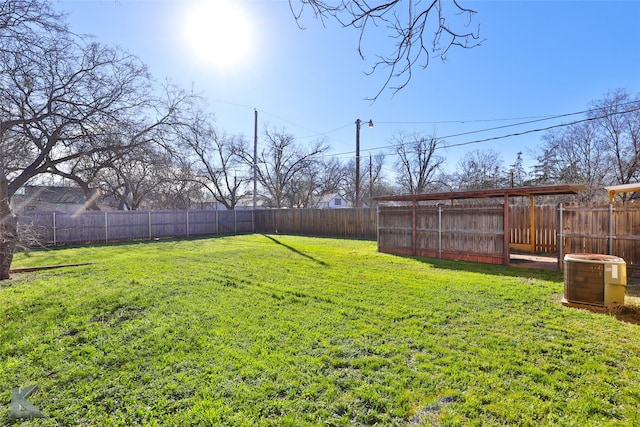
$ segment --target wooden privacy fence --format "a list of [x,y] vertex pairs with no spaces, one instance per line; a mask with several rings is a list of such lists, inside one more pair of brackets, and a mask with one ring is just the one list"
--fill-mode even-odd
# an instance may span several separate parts
[[256,232],[265,233],[298,234],[303,235],[352,238],[376,239],[377,228],[376,209],[301,209],[267,210],[256,211]]
[[[85,243],[247,233],[275,233],[350,238],[378,239],[379,249],[384,252],[501,263],[504,252],[503,206],[487,206],[441,205],[437,206],[417,206],[415,217],[416,225],[414,233],[412,206],[381,206],[378,213],[375,209],[309,209],[216,211],[212,210],[166,211],[86,211],[79,215],[58,212],[28,211],[18,215],[19,231],[23,240],[45,245],[73,243]],[[561,261],[566,253],[596,253],[616,255],[624,259],[632,273],[640,275],[640,206],[633,204],[585,204],[535,207],[533,211],[535,218],[533,231],[535,252],[558,253]],[[509,206],[509,245],[515,249],[519,247],[531,247],[532,230],[530,221],[531,209],[526,206]]]
[[19,232],[23,240],[36,241],[43,245],[75,243],[91,243],[130,240],[137,240],[174,237],[185,237],[207,235],[250,233],[254,230],[253,211],[231,211],[195,210],[193,211],[86,211],[78,215],[67,213],[35,211],[21,213],[18,217]]
[[594,253],[614,255],[624,259],[630,274],[636,276],[640,274],[640,207],[635,204],[622,204],[564,205],[560,204],[559,209],[559,238],[561,259],[567,253]]
[[505,250],[504,245],[504,206],[440,206],[416,206],[414,211],[413,206],[380,206],[378,216],[378,249],[382,252],[397,254],[472,261],[497,264],[503,263]]
[[176,237],[250,233],[275,233],[370,239],[376,239],[376,209],[291,209],[289,210],[239,210],[229,211],[223,210],[155,211],[86,211],[78,215],[47,211],[27,211],[18,216],[19,230],[23,241],[32,241],[42,245],[77,243],[91,243]]
[[[532,208],[525,206],[509,206],[509,246],[513,249],[520,249],[538,253],[551,253],[558,257],[560,267],[565,254],[572,253],[591,253],[615,255],[624,259],[630,276],[640,276],[640,206],[635,204],[579,204],[554,206],[544,206]],[[459,206],[440,205],[436,206],[417,206],[415,212],[412,206],[381,206],[379,213],[379,250],[383,252],[439,258],[446,258],[493,263],[502,263],[504,251],[503,207]],[[531,223],[532,212],[535,219]]]
[[[372,239],[377,239],[377,215],[375,209],[287,209],[283,210],[233,211],[194,210],[186,211],[87,211],[79,215],[47,211],[29,211],[19,214],[20,229],[29,232],[29,238],[44,244],[55,244],[145,239],[257,232]],[[553,206],[536,207],[535,252],[557,252],[557,208]],[[529,248],[531,232],[529,225],[530,212],[528,207],[512,207],[510,209],[510,243],[513,248]],[[429,209],[421,208],[426,213]]]

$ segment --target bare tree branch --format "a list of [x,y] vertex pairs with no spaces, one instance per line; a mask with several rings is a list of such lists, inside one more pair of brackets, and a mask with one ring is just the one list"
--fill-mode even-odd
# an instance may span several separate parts
[[[388,53],[376,53],[377,59],[366,74],[371,75],[382,69],[386,70],[386,77],[381,87],[375,95],[367,99],[375,101],[387,87],[395,94],[409,84],[415,67],[427,68],[432,55],[445,60],[452,47],[467,49],[481,45],[479,29],[470,30],[471,21],[476,11],[462,6],[459,1],[434,0],[409,2],[405,11],[405,4],[400,0],[387,1],[376,4],[366,0],[342,0],[338,2],[329,2],[321,0],[289,0],[291,11],[300,28],[305,7],[311,9],[315,17],[321,19],[324,25],[326,19],[333,19],[345,28],[350,27],[356,29],[359,33],[357,50],[361,58],[365,60],[365,42],[372,32],[386,31],[395,42],[393,49]],[[458,15],[467,16],[467,23],[461,23]],[[293,5],[300,3],[300,7],[297,11]]]
[[442,145],[442,141],[433,136],[426,137],[419,134],[415,134],[410,137],[400,134],[395,139],[396,152],[398,159],[396,163],[396,167],[398,172],[397,179],[398,183],[403,189],[411,194],[418,194],[426,192],[434,182],[437,174],[443,168],[445,160],[443,157],[437,155],[436,152]]

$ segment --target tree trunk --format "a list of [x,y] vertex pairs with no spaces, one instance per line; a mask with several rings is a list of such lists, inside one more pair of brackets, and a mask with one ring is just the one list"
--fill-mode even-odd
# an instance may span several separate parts
[[2,170],[0,170],[0,280],[5,280],[10,278],[10,269],[17,238],[17,222],[15,217],[11,211],[9,203],[8,186],[8,182]]
[[130,190],[128,185],[126,185],[123,193],[120,198],[120,200],[118,206],[118,210],[124,210],[124,209],[126,205],[126,199],[128,195]]

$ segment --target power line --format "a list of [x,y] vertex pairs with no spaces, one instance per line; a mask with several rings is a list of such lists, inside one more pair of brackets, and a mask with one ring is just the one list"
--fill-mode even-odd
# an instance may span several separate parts
[[[486,119],[460,120],[452,120],[430,121],[376,121],[376,123],[385,124],[465,124],[472,123],[493,122],[521,120],[525,120],[540,119],[544,120],[557,117],[556,115],[547,116],[531,116],[508,118]],[[577,113],[570,113],[573,114],[580,114],[579,112]]]
[[[640,110],[640,106],[631,109],[622,111],[616,111],[602,115],[560,124],[503,135],[487,138],[444,145],[438,148],[442,149],[468,145],[502,139],[550,130],[556,128],[568,126],[584,122],[602,119],[610,116],[629,113]],[[603,108],[595,108],[579,112],[569,113],[553,116],[549,116],[545,118],[501,126],[471,131],[439,137],[441,140],[491,131],[530,124],[553,119],[568,117],[575,115],[597,112],[603,110]],[[392,149],[397,147],[402,144],[391,144],[389,145],[360,150],[366,152]],[[636,100],[620,104],[616,104],[615,107],[624,107],[630,105],[637,105],[640,100]],[[349,155],[354,153],[354,151],[347,151],[349,152],[338,153],[333,156],[337,157]]]
[[550,130],[556,128],[563,127],[586,122],[602,119],[610,116],[638,111],[640,111],[640,107],[620,112],[610,113],[600,116],[588,118],[571,122],[554,125],[543,128],[539,128],[516,133],[476,140],[446,145],[441,148],[447,148],[468,145],[512,137],[538,132]]
[[[443,140],[453,138],[532,124],[550,120],[554,120],[568,117],[602,111],[605,107],[596,107],[591,109],[575,112],[559,114],[548,116],[533,116],[514,118],[492,119],[458,120],[436,121],[375,121],[380,124],[442,124],[492,122],[518,120],[527,120],[520,122],[448,135],[437,138]],[[443,145],[437,149],[442,149],[470,145],[525,135],[549,130],[594,120],[598,120],[610,116],[628,113],[640,110],[640,106],[628,110],[617,111],[598,116],[550,126],[486,138]],[[274,118],[314,133],[314,135],[296,138],[298,139],[311,138],[315,136],[324,136],[351,126],[352,123],[344,124],[330,131],[318,132],[296,123],[292,122],[267,111],[259,110]],[[351,158],[356,151],[348,151],[334,154],[322,154],[317,157],[342,158]],[[388,145],[360,150],[364,152],[369,152],[393,149],[402,144],[392,144]],[[639,104],[640,100],[634,100],[611,106],[616,108],[620,108]],[[240,104],[216,100],[219,102],[242,107],[250,108]]]

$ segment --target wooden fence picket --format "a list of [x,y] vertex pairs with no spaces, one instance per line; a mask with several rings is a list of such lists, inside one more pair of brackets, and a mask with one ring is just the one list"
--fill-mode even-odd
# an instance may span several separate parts
[[[218,211],[208,210],[168,211],[86,211],[78,215],[58,212],[26,211],[18,215],[19,230],[29,235],[27,241],[47,245],[185,237],[250,233],[275,233],[377,240],[380,249],[395,247],[407,253],[437,257],[449,251],[453,254],[473,248],[471,252],[478,253],[477,260],[495,258],[502,249],[501,238],[503,212],[494,207],[458,206],[454,210],[446,206],[416,206],[415,216],[416,228],[414,233],[412,224],[414,212],[412,205],[398,206],[381,206],[379,211],[375,209],[302,209]],[[526,206],[511,206],[509,210],[509,246],[513,249],[533,250],[537,253],[587,253],[608,253],[624,258],[631,270],[640,266],[640,206],[633,203],[621,204],[569,204],[562,207],[562,230],[558,230],[559,215],[557,206],[535,206],[533,236],[530,225],[530,208]],[[416,251],[414,244],[422,250]]]

